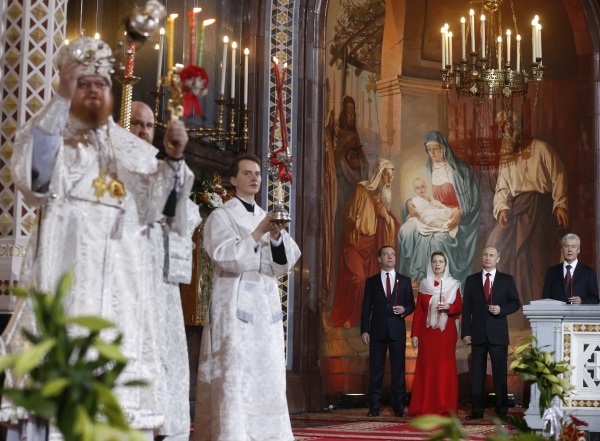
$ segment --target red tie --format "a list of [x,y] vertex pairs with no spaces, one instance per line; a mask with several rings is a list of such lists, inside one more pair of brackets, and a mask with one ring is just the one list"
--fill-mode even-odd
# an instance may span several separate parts
[[486,279],[484,285],[484,291],[486,298],[487,301],[489,301],[490,297],[490,279],[491,273],[486,273]]
[[390,277],[389,273],[386,273],[386,293],[388,302],[390,301],[391,297],[391,288]]

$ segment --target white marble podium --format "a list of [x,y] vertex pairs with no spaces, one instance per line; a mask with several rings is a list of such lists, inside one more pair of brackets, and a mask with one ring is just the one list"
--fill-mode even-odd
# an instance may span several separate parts
[[[554,403],[561,405],[561,409],[567,413],[575,415],[589,424],[588,431],[600,432],[600,305],[570,305],[554,300],[537,300],[523,307],[524,314],[530,321],[533,335],[537,337],[539,349],[549,352],[554,351],[554,360],[558,361],[563,359],[569,361],[573,371],[570,377],[565,376],[575,387],[563,405],[556,397]],[[543,425],[539,413],[539,391],[536,385],[532,385],[529,407],[525,414],[525,418],[530,428],[541,429]]]

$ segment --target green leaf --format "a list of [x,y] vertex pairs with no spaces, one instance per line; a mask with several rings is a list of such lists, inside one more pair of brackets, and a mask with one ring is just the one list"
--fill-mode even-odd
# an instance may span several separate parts
[[451,418],[447,417],[440,416],[434,415],[424,415],[426,416],[419,417],[412,420],[409,424],[411,426],[424,431],[429,431],[451,424]]
[[66,387],[73,383],[73,380],[69,378],[57,378],[52,380],[47,381],[43,386],[41,390],[41,395],[46,398],[55,397],[59,395],[63,392]]
[[27,297],[29,293],[29,291],[21,287],[16,286],[12,286],[8,288],[10,293],[15,296],[18,297]]
[[70,317],[65,319],[64,322],[71,324],[76,324],[91,330],[93,332],[98,332],[104,329],[115,327],[114,323],[98,316],[80,316],[78,317]]
[[59,282],[56,293],[55,300],[57,302],[62,302],[62,300],[72,285],[73,281],[73,271],[69,270],[71,271],[66,272],[63,276]]
[[20,376],[30,371],[34,368],[38,366],[44,357],[56,344],[56,340],[52,338],[46,340],[43,342],[36,345],[30,349],[18,355],[15,365],[14,371],[16,375]]
[[94,441],[94,425],[90,416],[84,406],[80,405],[77,405],[76,410],[76,417],[73,423],[73,428],[72,430],[75,435],[79,435],[81,437],[81,441]]
[[92,344],[98,351],[102,356],[108,359],[123,363],[127,363],[127,359],[121,352],[116,344],[108,344],[99,339],[98,339]]
[[8,368],[13,366],[17,358],[17,355],[7,355],[5,356],[1,356],[0,359],[0,372],[3,372]]
[[107,416],[109,424],[118,428],[127,429],[128,427],[123,411],[117,399],[110,388],[105,386],[97,381],[94,381],[93,386],[98,395],[99,402],[103,405],[103,413]]
[[149,385],[150,384],[146,381],[142,380],[133,380],[123,384],[123,386],[128,387],[145,387]]

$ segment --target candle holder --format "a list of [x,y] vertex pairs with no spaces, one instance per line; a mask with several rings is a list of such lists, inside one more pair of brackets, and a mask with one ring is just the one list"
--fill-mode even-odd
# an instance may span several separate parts
[[140,79],[140,77],[130,76],[118,76],[116,78],[118,82],[122,84],[123,88],[122,93],[120,113],[120,124],[125,130],[130,131],[131,108],[132,96],[132,91],[133,85],[137,83]]
[[154,112],[155,126],[157,127],[166,128],[166,124],[159,120],[159,115],[160,103],[162,99],[166,94],[161,91],[161,86],[158,84],[155,92],[150,92],[150,94],[154,99]]
[[442,88],[445,90],[450,90],[452,87],[452,77],[453,75],[448,68],[444,69],[439,70],[442,74]]

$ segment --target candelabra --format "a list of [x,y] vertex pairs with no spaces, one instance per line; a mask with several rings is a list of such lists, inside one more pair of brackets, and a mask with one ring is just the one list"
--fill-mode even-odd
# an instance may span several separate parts
[[[220,98],[214,101],[217,105],[217,123],[215,127],[190,127],[186,126],[186,130],[189,136],[193,138],[215,144],[219,142],[225,142],[232,147],[235,142],[240,142],[241,151],[246,151],[249,140],[249,129],[248,125],[250,110],[248,110],[247,105],[238,105],[233,101],[226,100],[223,94],[220,94]],[[156,91],[151,93],[154,99],[154,108],[155,124],[157,127],[166,128],[167,124],[160,120],[160,105],[165,93],[161,92],[162,86],[157,86]],[[236,129],[236,111],[239,107],[242,118],[242,129],[240,133]],[[225,128],[225,108],[229,108],[229,127]]]

